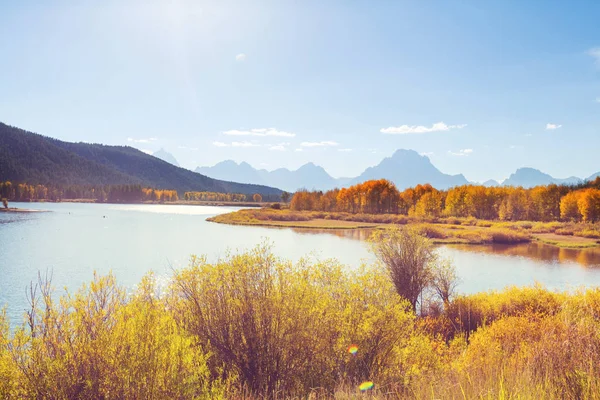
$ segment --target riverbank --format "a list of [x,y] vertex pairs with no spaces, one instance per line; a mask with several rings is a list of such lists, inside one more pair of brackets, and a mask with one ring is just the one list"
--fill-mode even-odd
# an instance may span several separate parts
[[437,244],[515,244],[536,241],[553,246],[565,248],[587,248],[600,247],[600,230],[598,226],[591,224],[560,222],[537,222],[521,221],[515,222],[487,221],[470,218],[446,218],[424,219],[392,214],[373,215],[369,214],[358,214],[305,211],[277,210],[268,208],[243,210],[215,216],[207,219],[212,222],[234,225],[244,225],[306,229],[381,229],[393,225],[412,225]]

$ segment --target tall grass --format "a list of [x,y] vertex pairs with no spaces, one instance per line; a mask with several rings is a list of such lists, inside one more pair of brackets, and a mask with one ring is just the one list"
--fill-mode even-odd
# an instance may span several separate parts
[[[128,295],[112,276],[97,277],[77,293],[56,298],[43,280],[37,290],[25,324],[11,333],[4,314],[0,314],[0,398],[147,398],[151,399],[192,398],[358,398],[360,383],[368,380],[376,384],[368,397],[422,399],[497,398],[600,399],[600,289],[591,289],[568,293],[551,292],[539,286],[459,296],[440,309],[418,315],[399,297],[381,267],[374,265],[350,272],[335,262],[291,262],[275,257],[265,245],[248,252],[228,256],[215,263],[194,257],[190,266],[174,273],[167,290],[159,293],[151,275],[145,278],[134,292]],[[359,348],[355,355],[348,352],[350,344]]]

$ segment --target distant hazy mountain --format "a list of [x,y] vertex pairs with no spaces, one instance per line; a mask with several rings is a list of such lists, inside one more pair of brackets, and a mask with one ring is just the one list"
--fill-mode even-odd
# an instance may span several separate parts
[[340,181],[330,176],[323,168],[312,163],[308,163],[293,171],[283,168],[277,169],[273,171],[268,171],[264,169],[257,170],[247,163],[243,162],[239,164],[231,160],[227,160],[210,167],[198,167],[195,171],[215,179],[230,180],[234,180],[244,183],[257,183],[282,189],[290,192],[294,192],[299,189],[304,188],[312,190],[328,190],[340,185]]
[[65,142],[26,131],[0,123],[0,181],[26,182],[32,184],[80,185],[139,184],[160,189],[174,189],[180,191],[209,191],[227,193],[239,193],[250,194],[259,193],[264,196],[279,197],[282,191],[269,187],[220,181],[173,165],[128,146],[110,146],[99,144],[77,143]]
[[[387,179],[393,182],[401,190],[421,184],[428,183],[440,190],[471,183],[461,174],[457,175],[444,174],[433,165],[428,157],[423,156],[412,150],[399,149],[392,156],[384,159],[376,166],[367,168],[360,176],[353,178],[333,178],[321,167],[311,163],[306,164],[294,171],[283,168],[272,171],[254,168],[246,162],[239,163],[229,160],[221,162],[211,167],[197,167],[197,172],[215,179],[265,185],[292,192],[302,188],[313,190],[327,190],[337,187],[347,187],[351,185],[373,179]],[[552,183],[569,185],[581,183],[581,179],[577,177],[571,177],[564,179],[559,179],[532,168],[520,168],[507,179],[500,183],[492,178],[481,185],[489,187],[504,185],[530,187]],[[600,176],[600,172],[589,177],[588,180],[593,180],[596,176]]]
[[270,185],[289,191],[295,191],[299,189],[320,190],[328,190],[340,185],[337,180],[329,175],[323,168],[312,163],[308,163],[293,171],[282,168],[269,172],[265,170],[258,171],[266,182]]
[[234,180],[245,183],[257,183],[279,188],[291,192],[303,188],[311,190],[327,190],[337,187],[345,187],[372,179],[390,179],[400,190],[420,184],[429,183],[436,188],[443,189],[469,183],[462,175],[448,175],[441,172],[431,164],[429,158],[411,150],[397,150],[392,157],[384,159],[378,166],[368,168],[357,178],[333,178],[321,167],[309,162],[293,172],[285,168],[269,171],[264,169],[258,170],[243,161],[240,165],[230,160],[221,162],[212,167],[198,167],[196,171],[212,178],[226,180]]
[[387,179],[393,182],[401,190],[421,184],[428,183],[438,189],[446,189],[452,187],[469,183],[462,174],[456,175],[450,175],[440,172],[431,162],[427,156],[422,156],[418,153],[412,150],[405,150],[401,149],[396,151],[392,156],[384,159],[376,166],[367,168],[360,176],[352,180],[350,184],[354,184],[373,179]]
[[162,160],[175,166],[180,167],[180,166],[176,159],[172,154],[168,152],[163,148],[162,148],[156,152],[155,151],[152,155]]
[[582,180],[577,177],[571,177],[563,179],[555,178],[550,175],[533,168],[525,167],[527,168],[520,168],[507,179],[503,181],[502,186],[520,186],[528,188],[540,185],[557,184],[571,185],[580,183]]
[[491,179],[482,183],[483,186],[488,187],[493,187],[500,186],[500,183],[498,181]]
[[230,160],[225,160],[211,167],[200,167],[196,168],[195,172],[217,179],[241,182],[242,183],[248,183],[263,184],[265,183],[257,170],[245,162],[238,164],[234,161]]
[[588,181],[592,181],[596,179],[598,177],[600,177],[600,172],[596,173],[592,175],[586,179]]

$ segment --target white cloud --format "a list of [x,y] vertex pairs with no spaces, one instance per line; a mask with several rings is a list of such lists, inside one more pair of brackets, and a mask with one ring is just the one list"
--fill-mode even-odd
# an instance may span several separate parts
[[341,148],[343,149],[338,149],[339,152],[351,152],[354,150],[350,148]]
[[127,139],[128,142],[139,143],[149,143],[155,141],[159,140],[158,139],[154,137],[148,138],[136,139],[129,137]]
[[531,137],[534,136],[530,133],[524,135],[527,137]]
[[280,144],[272,145],[266,145],[269,146],[269,150],[274,151],[286,151],[288,145],[289,147],[290,143],[278,143]]
[[303,147],[324,147],[337,146],[340,144],[334,141],[321,141],[319,142],[302,142],[301,145]]
[[546,130],[554,130],[558,129],[562,127],[562,125],[558,124],[547,123],[546,128]]
[[245,141],[241,141],[243,142],[236,141],[229,143],[227,143],[219,141],[215,141],[211,143],[217,147],[259,147],[260,145],[256,143]]
[[473,149],[462,149],[457,152],[448,151],[449,154],[456,156],[468,156],[468,155],[473,153]]
[[434,155],[434,152],[423,152],[419,154],[422,156],[426,156],[428,157]]
[[222,132],[224,135],[233,136],[252,136],[265,137],[269,136],[280,137],[295,137],[297,134],[288,132],[280,131],[275,128],[258,128],[260,129],[242,130],[230,130]]
[[[178,146],[178,149],[180,149],[194,151],[198,151],[199,149],[200,148],[192,147],[182,146]],[[222,143],[220,142],[215,142],[212,144],[217,143]]]
[[597,97],[595,100],[595,102],[600,103],[600,97]]
[[235,60],[238,62],[242,62],[246,60],[246,54],[242,53],[235,55]]
[[595,60],[595,64],[598,66],[600,66],[600,47],[595,47],[597,48],[593,48],[587,51],[587,54],[594,58]]
[[448,131],[452,129],[461,129],[467,126],[467,124],[451,125],[447,125],[443,122],[434,123],[431,127],[411,125],[413,126],[403,125],[395,127],[382,128],[379,132],[386,134],[420,134],[433,132],[440,131]]
[[257,147],[261,145],[254,143],[246,141],[240,142],[235,141],[237,142],[232,142],[231,145],[233,147]]
[[151,155],[154,153],[151,150],[147,149],[141,149],[139,150],[149,155]]
[[297,152],[301,152],[304,150],[301,148],[297,148],[293,151]]

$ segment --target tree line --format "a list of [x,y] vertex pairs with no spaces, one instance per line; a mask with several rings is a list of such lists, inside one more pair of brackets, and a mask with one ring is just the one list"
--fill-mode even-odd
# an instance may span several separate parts
[[13,183],[9,181],[0,182],[0,198],[4,198],[10,201],[20,201],[24,202],[33,201],[52,201],[54,202],[64,200],[83,199],[94,200],[98,202],[108,202],[112,203],[154,201],[166,202],[177,201],[179,198],[177,191],[173,190],[162,190],[142,187],[141,185],[110,185],[94,186],[72,185],[32,185],[25,183]]
[[437,190],[429,184],[419,185],[400,192],[392,182],[383,179],[367,181],[347,188],[330,190],[325,192],[303,190],[295,193],[291,201],[290,208],[298,211],[307,210],[375,214],[399,214],[420,217],[471,217],[481,219],[515,221],[527,220],[532,221],[552,221],[561,220],[591,222],[600,221],[600,176],[593,181],[571,186],[553,184],[531,188],[513,187],[487,187],[480,185],[464,185],[445,190]]
[[[13,183],[9,181],[0,182],[0,199],[25,202],[34,201],[55,201],[82,199],[113,203],[132,203],[148,201],[167,202],[174,202],[180,199],[177,190],[164,190],[144,187],[138,184],[130,185],[104,185],[94,186],[72,185],[32,185],[25,183]],[[188,201],[217,201],[240,202],[248,201],[261,202],[263,197],[259,194],[254,194],[250,199],[244,194],[234,193],[200,192],[193,191],[184,193],[183,200]]]
[[208,192],[204,191],[200,192],[196,191],[190,192],[184,192],[184,201],[215,201],[238,202],[243,202],[247,200],[247,196],[245,194],[233,193],[224,193]]

